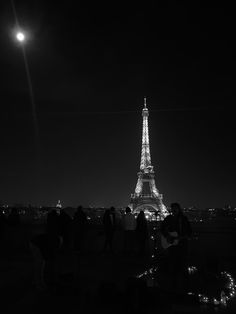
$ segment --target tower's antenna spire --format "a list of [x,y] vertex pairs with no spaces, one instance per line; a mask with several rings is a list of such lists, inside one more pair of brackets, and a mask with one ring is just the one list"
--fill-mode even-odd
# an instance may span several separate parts
[[144,98],[144,108],[146,109],[147,108],[146,103],[146,95]]

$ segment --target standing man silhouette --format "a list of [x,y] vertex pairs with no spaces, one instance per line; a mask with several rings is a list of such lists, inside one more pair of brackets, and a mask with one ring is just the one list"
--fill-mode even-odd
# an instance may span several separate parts
[[104,249],[103,250],[104,252],[108,250],[111,253],[113,253],[113,242],[114,234],[116,226],[116,222],[115,209],[114,207],[110,207],[110,209],[107,209],[104,214],[103,218],[103,222],[105,235]]
[[179,203],[171,203],[171,210],[172,214],[166,217],[163,221],[161,225],[161,232],[162,238],[166,244],[166,248],[168,264],[169,273],[171,277],[172,285],[172,290],[185,290],[187,283],[187,275],[188,277],[187,268],[188,246],[188,238],[192,235],[192,230],[189,222],[187,217],[183,213],[182,209]]
[[122,221],[124,232],[124,253],[129,255],[135,252],[135,238],[136,232],[135,234],[137,223],[135,217],[132,213],[130,208],[128,207],[126,207],[125,214],[123,217],[123,221]]

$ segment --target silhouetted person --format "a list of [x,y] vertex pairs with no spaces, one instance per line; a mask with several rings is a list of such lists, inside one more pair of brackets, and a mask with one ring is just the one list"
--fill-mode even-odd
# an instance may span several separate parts
[[134,252],[135,248],[135,232],[137,223],[136,222],[135,216],[131,213],[131,209],[128,207],[126,207],[125,214],[122,219],[122,223],[124,231],[124,253],[127,254]]
[[171,203],[171,209],[172,215],[167,216],[164,220],[161,225],[161,232],[163,239],[163,245],[165,242],[169,268],[169,272],[171,276],[173,289],[179,289],[184,288],[184,283],[186,284],[188,275],[187,270],[188,244],[188,238],[192,235],[192,230],[188,218],[184,215],[180,206],[178,203]]
[[68,249],[70,248],[72,232],[71,228],[72,226],[72,219],[69,215],[63,208],[60,212],[59,219],[59,231],[60,235],[62,238],[62,245],[64,249]]
[[56,210],[54,209],[47,214],[46,227],[46,232],[49,234],[56,235],[58,236],[60,232],[59,216]]
[[73,222],[73,232],[74,248],[76,251],[80,251],[83,250],[84,246],[85,233],[86,233],[88,225],[87,218],[87,216],[83,210],[83,207],[79,205],[74,215]]
[[110,250],[108,251],[113,252],[113,243],[114,233],[116,228],[116,224],[115,209],[116,208],[112,207],[111,208],[106,210],[103,217],[103,222],[105,237],[104,247],[104,251]]
[[49,285],[55,285],[55,264],[56,256],[57,252],[60,247],[62,241],[61,240],[59,235],[60,227],[59,222],[59,218],[56,210],[52,210],[52,211],[48,213],[47,217],[46,228],[46,233],[33,236],[30,242],[31,249],[34,260],[34,284],[36,288],[41,289],[45,288],[45,277]]
[[46,233],[44,234],[40,234],[33,236],[31,240],[30,241],[30,248],[32,253],[33,259],[33,285],[34,285],[36,289],[41,290],[46,288],[45,279],[45,267],[46,261],[48,258],[49,253],[48,252],[49,248],[48,247],[48,237]]
[[138,246],[138,251],[139,255],[145,255],[146,251],[146,248],[148,240],[148,224],[145,216],[144,211],[141,210],[137,217],[136,221],[137,223],[136,230]]
[[13,207],[11,210],[11,212],[8,217],[8,222],[9,226],[16,227],[20,225],[20,217],[19,210],[17,208]]
[[6,228],[7,220],[7,219],[2,209],[0,209],[0,246],[4,240],[5,228]]

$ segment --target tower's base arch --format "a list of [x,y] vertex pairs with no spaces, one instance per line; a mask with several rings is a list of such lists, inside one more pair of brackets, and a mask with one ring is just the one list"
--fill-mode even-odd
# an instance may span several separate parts
[[131,200],[131,201],[129,205],[134,215],[136,216],[138,215],[140,211],[144,211],[145,215],[148,220],[157,220],[159,221],[164,219],[168,214],[168,212],[165,206],[159,198],[151,198],[147,200],[147,199],[140,197],[136,197],[134,196]]

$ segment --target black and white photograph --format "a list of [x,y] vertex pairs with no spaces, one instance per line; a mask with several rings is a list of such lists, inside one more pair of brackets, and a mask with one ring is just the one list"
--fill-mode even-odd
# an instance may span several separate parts
[[236,313],[236,199],[235,98],[233,94],[235,19],[233,3],[212,1],[199,2],[185,1],[103,1],[1,0],[0,5],[0,200],[0,310],[1,314],[16,313],[104,313],[125,314]]

